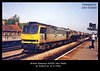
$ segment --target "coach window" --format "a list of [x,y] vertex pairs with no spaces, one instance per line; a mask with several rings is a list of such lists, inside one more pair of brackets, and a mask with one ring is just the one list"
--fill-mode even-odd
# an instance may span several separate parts
[[46,33],[46,28],[41,27],[40,33]]

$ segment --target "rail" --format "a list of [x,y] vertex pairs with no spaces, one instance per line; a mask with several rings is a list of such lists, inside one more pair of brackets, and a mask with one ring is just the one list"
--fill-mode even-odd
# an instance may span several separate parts
[[21,45],[21,40],[18,40],[14,41],[8,41],[2,42],[2,48],[8,47],[17,46]]

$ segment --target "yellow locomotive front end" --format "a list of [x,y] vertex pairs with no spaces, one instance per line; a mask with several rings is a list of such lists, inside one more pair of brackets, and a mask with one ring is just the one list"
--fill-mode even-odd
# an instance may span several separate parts
[[37,24],[26,24],[24,25],[22,31],[23,29],[21,36],[21,45],[22,43],[21,47],[25,50],[22,52],[31,52],[29,53],[33,52],[32,53],[36,50],[35,48],[39,46],[40,40],[40,31],[41,27],[45,27],[46,26],[42,26]]
[[23,31],[21,35],[21,41],[22,39],[21,43],[39,43],[39,25],[26,25],[23,27]]

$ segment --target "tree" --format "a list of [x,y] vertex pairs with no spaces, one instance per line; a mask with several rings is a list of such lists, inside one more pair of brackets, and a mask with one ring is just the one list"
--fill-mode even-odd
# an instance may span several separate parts
[[28,24],[26,23],[19,23],[19,26],[22,30],[22,26],[25,24]]
[[18,22],[19,24],[19,17],[17,17],[16,13],[15,15],[8,19],[3,19],[6,23],[4,24],[15,24],[15,22]]
[[14,24],[15,26],[15,22],[18,22],[18,25],[22,30],[22,26],[27,23],[20,23],[19,21],[20,17],[19,16],[17,17],[16,13],[15,15],[8,19],[1,19],[6,22],[4,23],[7,24]]

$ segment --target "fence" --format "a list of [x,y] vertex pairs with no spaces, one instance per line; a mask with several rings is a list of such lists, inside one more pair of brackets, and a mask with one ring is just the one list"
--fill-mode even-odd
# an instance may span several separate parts
[[2,36],[2,40],[9,39],[21,39],[21,36]]

